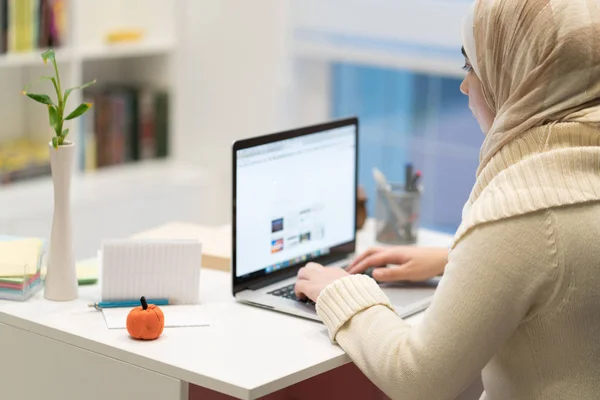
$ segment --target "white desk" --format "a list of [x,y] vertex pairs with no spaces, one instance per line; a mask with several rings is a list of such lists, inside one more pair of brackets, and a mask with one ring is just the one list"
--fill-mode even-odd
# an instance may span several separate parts
[[[131,341],[125,330],[107,330],[101,311],[88,308],[87,304],[99,299],[99,287],[80,287],[80,299],[71,302],[57,303],[44,300],[40,294],[28,302],[0,302],[0,388],[2,398],[29,400],[123,399],[132,400],[165,399],[188,399],[188,382],[241,399],[255,399],[351,362],[340,348],[330,343],[325,326],[318,323],[236,303],[231,296],[230,274],[211,270],[203,270],[201,274],[201,304],[211,316],[211,327],[166,329],[160,339],[152,342]],[[422,245],[447,246],[451,238],[447,235],[424,231],[420,235]],[[368,228],[361,235],[359,249],[363,250],[372,243],[372,230]],[[408,321],[418,320],[418,315]]]

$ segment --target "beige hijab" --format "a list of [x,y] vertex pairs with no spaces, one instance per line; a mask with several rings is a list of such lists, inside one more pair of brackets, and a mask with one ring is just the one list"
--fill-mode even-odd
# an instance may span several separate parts
[[[463,212],[463,222],[457,234],[456,241],[478,224],[556,206],[600,199],[599,165],[590,159],[588,165],[581,161],[582,152],[596,158],[600,153],[600,3],[596,0],[477,0],[464,20],[463,29],[463,46],[482,84],[485,98],[489,106],[496,114],[495,120],[482,145],[476,184]],[[577,189],[570,183],[557,183],[558,178],[579,180],[583,175],[586,181],[592,180],[591,188]],[[575,168],[568,163],[576,159],[582,162]],[[570,196],[559,195],[566,190]]]

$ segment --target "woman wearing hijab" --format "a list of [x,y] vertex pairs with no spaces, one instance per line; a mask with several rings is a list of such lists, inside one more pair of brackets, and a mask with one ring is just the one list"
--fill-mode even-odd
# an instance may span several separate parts
[[[453,399],[482,372],[485,399],[598,399],[600,392],[600,2],[593,0],[478,0],[464,20],[463,39],[467,76],[460,87],[485,134],[476,183],[463,211],[463,217],[450,251],[400,248],[373,250],[358,258],[348,271],[359,272],[367,267],[395,263],[401,266],[379,269],[372,278],[310,263],[300,271],[296,294],[316,300],[317,312],[327,326],[331,339],[342,347],[361,370],[389,396],[395,399]],[[375,280],[424,279],[445,272],[422,322],[412,326],[398,317]]]

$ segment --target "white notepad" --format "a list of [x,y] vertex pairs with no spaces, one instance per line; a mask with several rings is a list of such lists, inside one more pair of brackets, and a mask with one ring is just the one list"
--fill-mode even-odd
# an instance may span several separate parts
[[[210,326],[209,319],[203,312],[201,306],[183,305],[179,306],[160,306],[165,318],[165,328],[188,327],[201,327]],[[127,316],[131,310],[130,308],[108,308],[102,310],[106,324],[108,329],[126,329],[126,324]]]
[[157,299],[168,299],[171,304],[195,304],[199,302],[200,265],[202,253],[202,244],[196,240],[178,240],[174,241],[154,240],[138,240],[126,239],[108,241],[103,244],[101,262],[101,291],[102,301],[118,301],[138,299],[142,296]]

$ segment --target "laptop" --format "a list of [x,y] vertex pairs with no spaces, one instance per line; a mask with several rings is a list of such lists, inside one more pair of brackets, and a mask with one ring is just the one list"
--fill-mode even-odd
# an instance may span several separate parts
[[[343,268],[349,265],[356,252],[356,223],[359,127],[358,118],[349,118],[238,141],[233,144],[232,274],[233,296],[240,302],[271,310],[319,321],[314,303],[297,299],[294,293],[297,271],[308,262],[316,262],[330,268]],[[435,288],[432,284],[408,285],[398,283],[381,286],[402,318],[428,308]]]

